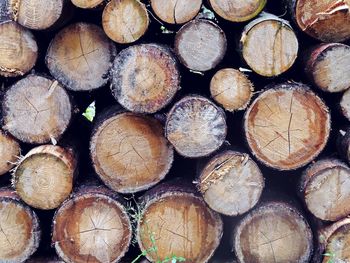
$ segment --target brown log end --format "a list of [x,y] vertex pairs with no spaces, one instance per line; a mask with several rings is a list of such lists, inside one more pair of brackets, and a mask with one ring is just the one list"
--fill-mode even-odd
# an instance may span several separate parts
[[326,42],[341,42],[350,38],[350,0],[345,0],[341,1],[335,0],[322,1],[314,0],[295,0],[294,10],[293,10],[297,24],[302,31],[319,40]]
[[226,151],[212,158],[202,171],[200,174],[198,185],[205,201],[209,206],[209,207],[218,212],[230,216],[236,216],[245,213],[255,206],[259,200],[264,187],[264,179],[260,170],[256,163],[250,158],[248,154],[230,151]]
[[97,262],[101,263],[106,262],[116,263],[124,256],[130,245],[132,235],[131,224],[124,206],[105,191],[101,192],[87,192],[78,193],[64,203],[57,211],[54,217],[52,242],[58,255],[66,262],[82,263],[85,262]]
[[147,189],[161,181],[166,175],[171,167],[173,160],[173,148],[168,142],[163,134],[163,127],[157,120],[153,118],[132,113],[116,113],[107,118],[96,127],[90,142],[90,152],[94,167],[97,173],[106,185],[118,192],[123,193],[132,193]]
[[0,58],[0,75],[4,77],[12,77],[21,76],[30,71],[34,66],[36,62],[38,54],[38,47],[35,39],[32,33],[15,22],[8,21],[6,22],[0,23],[0,51],[1,49]]
[[309,262],[313,249],[313,243],[312,232],[309,226],[303,217],[292,207],[284,203],[272,202],[263,205],[249,213],[238,225],[234,232],[234,250],[240,263],[263,263],[282,262],[305,263]]
[[244,110],[248,105],[250,101],[253,94],[254,89],[253,85],[244,73],[234,69],[227,68],[218,71],[213,77],[210,83],[210,88],[211,96],[214,100],[225,108],[225,110],[232,112],[238,110]]
[[236,0],[209,0],[209,2],[214,11],[221,17],[227,20],[234,22],[243,22],[251,19],[258,15],[262,11],[266,4],[267,0],[244,1]]
[[260,94],[250,106],[246,113],[244,126],[247,142],[253,154],[262,162],[266,165],[279,170],[291,170],[299,168],[305,165],[314,159],[324,148],[328,140],[330,132],[330,115],[327,107],[320,98],[309,89],[306,85],[299,83],[284,83],[267,90]]
[[151,0],[151,6],[154,12],[158,18],[167,23],[172,24],[182,24],[188,22],[196,16],[200,10],[202,4],[202,0],[193,0],[189,1],[185,0],[170,0],[166,1],[160,0]]
[[50,72],[57,80],[68,88],[74,91],[84,91],[93,90],[105,85],[108,81],[108,76],[116,50],[114,44],[105,34],[101,28],[92,24],[80,23],[70,25],[59,32],[50,43],[46,56],[46,64]]
[[147,10],[144,4],[137,0],[126,0],[122,1],[118,0],[111,0],[106,6],[103,12],[102,19],[102,25],[105,32],[109,38],[118,43],[122,44],[126,44],[131,43],[136,41],[143,36],[146,32],[148,28],[149,24],[149,18]]
[[309,77],[317,87],[324,91],[329,92],[338,92],[343,91],[350,88],[350,74],[347,73],[350,71],[350,46],[338,43],[334,43],[330,44],[322,44],[318,46],[313,48],[309,55],[306,58],[306,65],[305,69]]
[[165,132],[168,139],[173,145],[179,154],[184,155],[182,156],[193,158],[207,156],[218,149],[223,143],[226,137],[227,131],[226,117],[224,111],[209,100],[203,97],[195,95],[197,96],[186,96],[174,105],[168,114],[167,117]]
[[154,44],[143,44],[141,45],[135,45],[121,51],[115,59],[112,72],[113,74],[112,86],[111,87],[113,95],[122,106],[131,111],[143,113],[154,113],[166,106],[172,99],[179,88],[180,82],[180,74],[177,68],[176,61],[172,53],[167,48]]
[[20,155],[20,151],[21,151],[19,143],[11,136],[7,134],[3,131],[0,128],[0,175],[4,174],[14,167],[15,163],[17,162]]
[[87,9],[92,9],[98,7],[98,6],[103,4],[104,0],[71,0],[74,5],[80,8]]
[[191,70],[203,72],[215,68],[221,61],[226,53],[227,45],[226,37],[224,31],[216,24],[208,20],[196,19],[185,24],[177,33],[175,39],[175,50],[181,63]]
[[13,184],[17,193],[21,198],[25,202],[29,205],[36,208],[45,210],[57,208],[71,193],[73,186],[73,182],[76,165],[75,157],[71,149],[66,149],[59,146],[47,145],[43,145],[35,148],[28,152],[21,161],[14,171],[13,176]]
[[11,195],[7,195],[8,189],[0,189],[0,232],[0,262],[23,262],[31,256],[38,248],[40,240],[40,232],[38,219],[35,213],[27,206]]
[[350,89],[346,90],[348,91],[345,91],[341,99],[340,104],[341,111],[345,118],[347,118],[350,122]]
[[157,252],[153,250],[145,256],[152,262],[165,260],[169,256],[184,257],[187,262],[206,263],[212,256],[219,244],[222,235],[223,227],[222,221],[219,215],[209,209],[206,205],[203,199],[193,194],[179,191],[167,191],[147,199],[140,221],[137,228],[137,238],[139,246],[142,251],[155,247]]
[[336,159],[323,159],[309,166],[307,170],[303,174],[301,181],[301,189],[302,196],[309,211],[319,219],[329,221],[336,221],[350,214],[350,168],[344,163]]
[[287,21],[271,15],[266,15],[252,21],[244,29],[240,41],[242,55],[244,60],[253,71],[260,75],[268,77],[277,76],[287,71],[294,63],[297,57],[299,47],[298,40],[292,28]]
[[3,129],[9,132],[20,141],[37,144],[42,143],[47,143],[53,140],[58,140],[68,127],[72,116],[72,107],[70,99],[64,88],[56,81],[37,75],[29,75],[12,86],[6,91],[2,104],[3,124]]

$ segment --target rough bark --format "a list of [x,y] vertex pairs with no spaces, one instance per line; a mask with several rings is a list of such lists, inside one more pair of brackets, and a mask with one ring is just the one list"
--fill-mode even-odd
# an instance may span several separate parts
[[320,89],[327,92],[339,92],[347,90],[350,86],[350,74],[348,74],[350,71],[350,46],[338,43],[334,43],[330,44],[322,44],[312,48],[312,50],[306,55],[305,60],[305,70],[310,80]]
[[142,37],[146,32],[150,23],[148,13],[145,5],[137,0],[111,0],[106,6],[103,12],[102,19],[102,25],[105,32],[109,38],[118,43],[123,44],[133,43]]
[[115,60],[112,72],[113,76],[111,89],[113,95],[122,106],[130,111],[142,113],[155,113],[167,105],[172,99],[180,87],[180,74],[177,67],[175,58],[168,48],[155,44],[143,44],[129,47],[119,53]]
[[225,140],[227,132],[226,117],[224,111],[209,100],[203,97],[196,95],[184,97],[173,106],[167,116],[165,131],[166,136],[173,145],[178,153],[186,157],[193,158],[207,156],[214,152],[222,145]]
[[17,161],[18,161],[20,154],[21,151],[19,143],[11,136],[7,134],[2,130],[0,128],[0,175],[2,175],[6,173],[11,169],[12,169]]
[[2,104],[3,129],[9,132],[19,140],[28,143],[38,144],[57,141],[66,130],[71,120],[72,114],[72,107],[69,95],[65,90],[57,81],[35,74],[31,74],[17,82],[6,91]]
[[227,20],[234,22],[243,22],[251,19],[258,15],[264,8],[266,4],[267,0],[244,1],[236,0],[209,0],[209,2],[214,11],[221,17]]
[[308,224],[302,215],[293,207],[286,203],[278,202],[270,202],[262,205],[252,211],[243,218],[236,228],[233,235],[234,241],[234,250],[239,263],[267,263],[286,262],[305,263],[309,262],[313,249],[313,243],[312,232]]
[[107,186],[116,191],[122,193],[132,193],[148,189],[162,180],[166,175],[171,167],[173,160],[173,148],[168,142],[163,134],[163,128],[160,122],[154,118],[133,113],[118,111],[111,111],[113,112],[103,114],[100,119],[96,124],[90,143],[90,152],[94,167],[98,175]]
[[202,0],[193,0],[189,1],[185,0],[170,0],[166,1],[160,0],[151,0],[151,6],[154,12],[160,20],[170,24],[183,24],[193,19],[197,15],[200,10],[202,4]]
[[73,186],[74,175],[76,170],[77,161],[73,151],[71,148],[63,148],[59,146],[47,145],[44,145],[34,148],[25,155],[16,168],[13,173],[13,185],[21,199],[29,205],[36,208],[45,210],[57,208],[71,193]]
[[245,74],[235,69],[227,68],[218,71],[213,77],[210,83],[210,88],[211,96],[214,100],[225,108],[225,110],[232,112],[238,110],[244,110],[248,105],[250,101],[254,91],[254,86],[250,81]]
[[328,140],[330,132],[330,116],[328,108],[319,97],[315,94],[305,85],[300,83],[291,82],[273,86],[259,95],[250,106],[246,112],[244,122],[245,133],[248,144],[252,152],[260,161],[266,165],[279,170],[291,170],[299,168],[312,161],[324,148]]
[[53,222],[53,229],[52,244],[55,248],[58,256],[68,263],[99,262],[101,263],[108,262],[114,263],[118,262],[125,254],[129,247],[132,236],[131,224],[121,198],[116,194],[102,187],[82,187],[69,199],[64,202],[60,208],[56,211]]
[[[340,104],[340,108],[341,112],[346,119],[350,121],[350,89],[346,90],[348,91],[345,91],[341,99]],[[348,76],[348,74],[345,75]],[[344,75],[343,77],[345,77]]]
[[11,190],[7,188],[0,188],[0,243],[0,261],[8,263],[24,262],[27,259],[37,250],[40,240],[40,232],[38,219],[35,213],[27,206],[22,203],[17,195]]
[[227,40],[224,31],[216,24],[208,20],[200,19],[196,19],[185,24],[177,33],[175,39],[175,52],[177,53],[178,57],[182,64],[191,70],[203,72],[215,68],[223,58],[226,52],[227,46]]
[[0,24],[0,76],[7,77],[12,77],[21,76],[30,71],[34,66],[36,62],[38,54],[38,47],[35,39],[32,33],[15,22],[11,21],[7,21]]
[[86,91],[96,89],[106,84],[109,78],[109,73],[116,50],[113,42],[109,40],[101,28],[92,24],[80,23],[70,25],[63,29],[54,37],[49,46],[46,56],[46,64],[52,76],[69,89],[75,91]]
[[243,59],[252,70],[258,74],[267,77],[272,77],[277,76],[285,72],[290,68],[291,68],[297,58],[299,46],[298,40],[293,30],[288,21],[281,19],[276,16],[269,14],[265,14],[254,20],[245,26],[241,35],[240,42],[240,47]]
[[87,9],[92,9],[96,8],[100,6],[104,3],[104,0],[71,0],[74,5],[80,8]]

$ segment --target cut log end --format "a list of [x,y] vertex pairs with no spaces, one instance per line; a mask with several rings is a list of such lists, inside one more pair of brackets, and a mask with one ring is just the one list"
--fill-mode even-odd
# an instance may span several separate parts
[[142,251],[146,250],[154,246],[158,248],[156,252],[147,253],[146,257],[152,262],[159,260],[163,260],[174,255],[185,258],[186,262],[206,262],[210,259],[220,242],[222,234],[222,222],[220,217],[215,213],[208,209],[203,200],[193,194],[175,191],[170,191],[149,199],[143,211],[142,218],[138,224],[137,235],[139,246]]
[[36,62],[38,54],[38,47],[35,39],[32,33],[15,22],[7,21],[0,24],[0,76],[7,77],[14,77],[21,76],[30,71],[34,66]]
[[0,262],[24,262],[36,251],[39,245],[40,237],[39,223],[36,214],[28,207],[22,204],[13,194],[7,195],[7,193],[1,193],[4,191],[8,192],[8,190],[0,189],[0,224],[1,228],[0,241]]
[[256,205],[260,198],[264,187],[264,179],[260,170],[255,162],[247,154],[231,151],[227,151],[214,157],[205,167],[201,173],[199,179],[199,188],[207,204],[214,210],[220,213],[230,216],[236,216],[245,213]]
[[174,146],[178,153],[186,157],[193,158],[207,156],[219,148],[223,143],[226,137],[227,128],[224,111],[213,103],[207,99],[199,96],[187,96],[174,105],[168,114],[166,125],[166,136],[168,139]]
[[114,62],[113,71],[113,79],[111,88],[114,96],[122,106],[131,111],[143,113],[155,113],[167,105],[178,91],[180,83],[180,74],[177,68],[176,61],[173,55],[167,48],[154,44],[145,44],[141,45],[136,45],[123,50],[119,53]]
[[234,249],[240,263],[249,263],[253,262],[257,263],[276,262],[289,262],[302,263],[309,262],[313,248],[313,242],[311,229],[304,219],[295,209],[288,205],[283,203],[268,203],[252,211],[243,219],[234,232]]
[[250,68],[258,74],[263,76],[270,77],[277,76],[287,71],[294,63],[297,57],[299,47],[298,40],[293,30],[287,21],[268,15],[269,16],[259,18],[251,22],[245,27],[240,40],[243,58]]
[[70,149],[65,149],[58,146],[48,145],[44,145],[35,148],[28,152],[28,153],[16,168],[13,175],[13,183],[17,193],[22,199],[25,202],[29,205],[36,208],[45,210],[57,208],[71,193],[73,185],[73,179],[76,166],[76,160]]
[[114,41],[118,43],[124,44],[131,43],[136,41],[144,35],[148,28],[149,24],[149,18],[147,10],[144,4],[136,0],[128,0],[124,1],[114,0],[107,4],[104,10],[102,17],[102,22],[103,28],[108,37]]
[[319,97],[310,90],[307,86],[297,83],[287,83],[278,85],[262,93],[251,105],[247,111],[245,117],[245,132],[249,147],[255,156],[266,165],[279,170],[291,170],[299,168],[305,165],[314,159],[324,148],[328,140],[330,129],[330,115],[327,107]]
[[156,184],[163,179],[171,167],[173,159],[173,147],[168,143],[163,134],[163,128],[157,120],[152,118],[131,113],[121,113],[105,119],[102,124],[97,126],[91,140],[90,149],[93,162],[96,171],[107,186],[118,192],[125,193],[131,193],[147,189]]
[[98,7],[98,6],[103,4],[104,0],[71,0],[74,5],[80,8],[87,9],[92,9]]
[[67,128],[70,122],[72,113],[72,107],[70,99],[66,91],[56,81],[37,75],[30,75],[16,83],[7,90],[2,104],[3,114],[3,129],[9,132],[20,141],[31,143],[48,143],[53,139],[58,140]]
[[188,22],[196,16],[200,10],[202,4],[202,0],[193,0],[189,1],[185,0],[170,0],[166,1],[160,0],[151,0],[151,5],[153,10],[157,16],[163,21],[170,24],[182,24]]
[[315,38],[324,42],[341,42],[350,38],[350,0],[330,0],[326,1],[310,0],[294,0],[294,4],[292,12],[298,25],[301,29],[303,31]]
[[93,90],[105,85],[108,81],[108,76],[116,50],[113,42],[108,39],[101,28],[93,24],[81,23],[76,23],[65,28],[58,33],[51,42],[46,55],[46,63],[50,72],[57,80],[68,88],[74,91],[84,91]]
[[58,255],[66,262],[118,262],[124,255],[129,247],[132,235],[131,225],[125,209],[121,204],[109,195],[105,193],[91,192],[83,192],[76,195],[71,199],[67,200],[57,211],[54,218],[53,229],[53,244]]
[[258,15],[262,11],[266,4],[266,0],[245,1],[235,0],[209,0],[209,2],[214,11],[221,17],[227,20],[234,22],[243,22],[251,19]]
[[341,111],[345,118],[347,118],[350,122],[350,89],[346,90],[348,91],[345,91],[341,99],[340,104]]
[[203,72],[215,68],[225,55],[227,47],[227,42],[225,34],[219,26],[209,20],[197,19],[186,24],[177,32],[175,40],[175,50],[182,64],[191,70]]
[[213,77],[210,84],[210,88],[211,96],[215,101],[221,105],[228,111],[244,110],[248,105],[253,94],[254,89],[253,85],[246,76],[246,75],[239,71],[234,69],[223,69],[217,72]]
[[14,167],[15,163],[18,161],[20,154],[20,146],[18,142],[11,136],[6,134],[5,132],[0,129],[0,175],[4,174]]

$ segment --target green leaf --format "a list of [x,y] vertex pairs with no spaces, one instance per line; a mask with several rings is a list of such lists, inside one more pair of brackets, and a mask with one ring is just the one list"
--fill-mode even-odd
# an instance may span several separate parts
[[169,30],[164,26],[162,25],[160,28],[163,34],[172,34],[176,32]]
[[95,101],[93,102],[87,107],[85,111],[82,115],[88,120],[91,122],[92,122],[95,117],[96,112]]

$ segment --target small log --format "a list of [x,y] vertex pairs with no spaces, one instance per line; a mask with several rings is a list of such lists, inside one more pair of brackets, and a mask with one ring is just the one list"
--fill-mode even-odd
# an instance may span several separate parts
[[19,143],[11,136],[7,134],[2,130],[0,128],[0,175],[2,175],[6,173],[14,167],[16,162],[17,162],[21,151]]
[[24,262],[36,251],[39,246],[41,232],[40,234],[39,222],[35,213],[27,206],[21,202],[19,198],[14,192],[7,188],[0,188],[0,224],[1,228],[0,237],[0,262]]
[[[183,185],[174,185],[164,184],[150,190],[143,199],[144,205],[140,219],[137,226],[137,240],[141,251],[149,250],[146,256],[149,261],[154,262],[158,260],[163,261],[168,257],[175,256],[185,258],[186,262],[198,262],[205,263],[209,261],[220,242],[223,230],[223,224],[220,216],[206,206],[204,200],[195,193],[194,189],[190,189]],[[157,249],[152,251],[152,247]]]
[[[341,112],[346,119],[350,121],[350,89],[346,90],[348,91],[345,91],[341,99],[340,104],[340,108]],[[347,78],[345,77],[349,75],[347,74],[346,74],[346,76],[342,76],[342,78]]]
[[56,212],[53,221],[53,227],[52,244],[55,248],[58,255],[66,262],[107,262],[116,263],[124,256],[128,249],[131,241],[132,235],[131,225],[125,206],[121,203],[122,199],[118,195],[106,189],[99,187],[82,187],[78,192],[73,195],[71,199],[66,200]]
[[58,82],[42,76],[31,74],[17,82],[6,91],[2,104],[3,124],[3,129],[9,132],[19,140],[28,143],[38,144],[43,143],[54,142],[58,140],[67,128],[71,120],[72,114],[72,107],[69,95],[65,90]]
[[198,187],[203,196],[204,199],[211,209],[228,216],[235,216],[240,215],[248,211],[254,207],[260,199],[264,186],[264,179],[260,170],[256,163],[250,158],[248,154],[231,151],[226,151],[213,157],[206,165],[200,174],[198,182]]
[[264,8],[266,4],[267,0],[246,1],[234,0],[209,0],[209,2],[214,11],[221,17],[229,21],[234,22],[243,22],[251,19],[257,16]]
[[279,18],[273,15],[265,14],[246,25],[242,33],[240,40],[240,47],[243,59],[253,71],[260,75],[267,77],[272,77],[277,76],[287,71],[294,63],[297,57],[299,47],[298,40],[293,30],[288,21]]
[[115,111],[110,114],[106,114],[101,116],[94,129],[90,144],[90,152],[94,167],[96,172],[104,183],[109,187],[117,192],[124,193],[132,193],[148,189],[162,180],[166,175],[171,167],[173,160],[173,148],[167,141],[163,134],[163,128],[159,121],[151,117],[125,112]]
[[34,66],[36,62],[38,54],[38,47],[35,39],[32,33],[15,22],[7,21],[0,24],[0,48],[1,52],[0,59],[0,76],[7,77],[12,77],[21,76],[30,71]]
[[93,90],[105,85],[108,81],[108,76],[116,50],[113,42],[109,40],[101,28],[92,24],[80,23],[70,25],[59,32],[50,43],[46,56],[46,64],[52,76],[69,89],[75,91],[84,91]]
[[144,4],[137,0],[111,0],[106,6],[103,12],[102,19],[102,25],[105,32],[109,38],[118,43],[123,44],[133,43],[143,36],[146,32],[148,28],[149,24],[149,19],[148,12]]
[[323,159],[309,166],[302,175],[300,185],[300,193],[308,209],[313,215],[322,220],[329,221],[336,221],[350,214],[350,168],[344,163],[336,159]]
[[73,186],[73,181],[77,163],[73,150],[70,148],[63,148],[59,146],[49,145],[41,145],[31,150],[25,155],[16,168],[13,173],[13,185],[21,199],[29,205],[36,208],[45,210],[57,208],[71,193]]
[[234,232],[234,251],[240,263],[264,263],[281,262],[308,263],[312,254],[313,248],[313,241],[312,232],[308,224],[302,215],[293,207],[286,203],[278,202],[269,202],[255,209],[245,216],[236,228]]
[[235,69],[227,68],[218,71],[213,77],[210,83],[210,88],[211,96],[214,100],[225,108],[225,110],[232,112],[238,110],[244,110],[248,105],[250,101],[253,94],[254,88],[253,84],[250,81],[245,74]]
[[350,46],[338,43],[333,43],[331,44],[322,44],[315,47],[309,52],[306,56],[305,70],[310,80],[320,89],[327,92],[339,92],[347,90],[350,86],[350,76],[348,73],[350,70]]
[[173,145],[178,153],[186,157],[193,158],[207,156],[214,152],[222,145],[226,138],[227,130],[226,117],[224,111],[209,100],[203,97],[196,95],[184,97],[173,106],[167,116],[165,131],[166,136]]
[[155,44],[143,44],[129,47],[121,51],[115,59],[112,72],[113,76],[111,89],[113,95],[120,104],[125,108],[131,111],[142,113],[155,113],[167,105],[171,101],[175,94],[179,90],[180,80],[180,74],[178,70],[175,58],[171,52],[165,47]]
[[87,9],[92,9],[96,8],[100,6],[104,3],[104,0],[71,0],[74,5],[80,8]]
[[215,68],[221,61],[226,53],[227,45],[226,37],[224,31],[216,24],[208,20],[200,19],[196,19],[185,24],[177,33],[175,39],[175,52],[177,53],[178,57],[182,64],[191,70],[203,72]]
[[170,24],[183,24],[193,19],[199,12],[202,4],[202,0],[193,0],[189,1],[185,0],[170,0],[166,1],[160,0],[151,0],[151,6],[154,12],[160,20]]
[[311,36],[323,42],[341,42],[350,38],[350,4],[349,0],[329,0],[325,1],[313,0],[287,0],[293,18],[301,30]]
[[330,114],[327,107],[320,98],[305,85],[300,83],[290,82],[276,85],[260,94],[250,106],[246,112],[244,123],[245,133],[248,144],[252,152],[260,161],[266,165],[279,170],[291,170],[299,168],[312,161],[324,148],[328,140],[330,132]]
[[349,163],[350,163],[350,127],[349,127],[345,130],[340,130],[337,139],[337,149],[340,156]]

